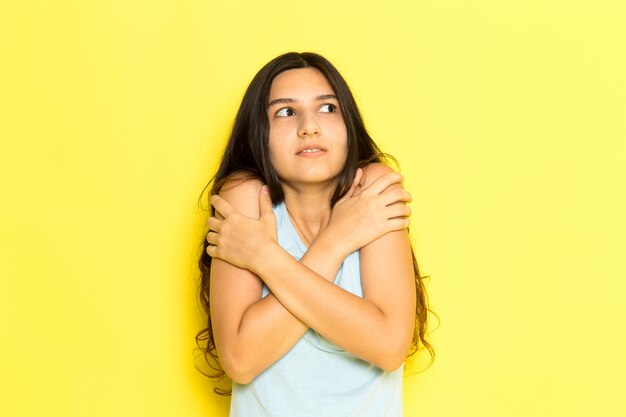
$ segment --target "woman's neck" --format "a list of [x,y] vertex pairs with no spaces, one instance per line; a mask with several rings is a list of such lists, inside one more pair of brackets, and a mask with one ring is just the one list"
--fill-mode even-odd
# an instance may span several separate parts
[[301,189],[297,189],[287,186],[283,186],[285,197],[285,205],[293,223],[300,237],[306,245],[308,247],[327,226],[330,220],[331,211],[330,204],[330,200],[335,186],[329,187]]

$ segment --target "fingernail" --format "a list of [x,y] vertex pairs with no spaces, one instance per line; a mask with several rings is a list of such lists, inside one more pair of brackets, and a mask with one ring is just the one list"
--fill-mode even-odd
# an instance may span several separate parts
[[266,185],[264,185],[261,190],[261,194],[269,194],[269,187]]

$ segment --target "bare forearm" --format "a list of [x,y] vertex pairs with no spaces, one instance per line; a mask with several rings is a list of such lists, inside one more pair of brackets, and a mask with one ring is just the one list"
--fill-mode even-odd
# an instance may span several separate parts
[[[290,350],[303,336],[309,328],[285,308],[271,292],[265,297],[250,306],[243,315],[238,330],[235,355],[241,367],[242,381],[250,380],[274,363]],[[345,257],[343,254],[335,255],[328,251],[328,246],[324,244],[324,239],[320,239],[317,244],[313,244],[306,254],[301,258],[300,263],[316,273],[330,284],[334,279]],[[289,255],[294,262],[298,262]]]
[[406,353],[398,350],[400,335],[404,330],[373,303],[364,298],[359,297],[333,284],[303,264],[299,263],[280,247],[276,246],[268,249],[267,257],[273,262],[263,262],[255,272],[263,279],[280,303],[305,325],[314,329],[330,341],[366,361],[388,370],[395,369],[398,357],[403,357]]

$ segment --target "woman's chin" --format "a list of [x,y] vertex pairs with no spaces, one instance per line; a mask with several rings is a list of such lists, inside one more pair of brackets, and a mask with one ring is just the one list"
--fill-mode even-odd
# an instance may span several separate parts
[[334,175],[328,175],[328,173],[308,173],[305,175],[299,175],[298,177],[288,178],[284,178],[280,181],[285,185],[290,185],[293,187],[315,187],[326,188],[330,186],[334,186],[337,181],[338,174]]

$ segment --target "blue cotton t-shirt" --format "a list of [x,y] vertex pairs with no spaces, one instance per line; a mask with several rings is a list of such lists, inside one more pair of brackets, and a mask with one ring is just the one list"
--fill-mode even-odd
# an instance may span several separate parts
[[[248,384],[233,383],[230,417],[403,417],[402,388],[403,365],[393,372],[387,372],[358,358],[327,340],[310,328],[291,350]],[[273,207],[277,222],[278,244],[299,261],[307,250],[291,222],[283,202]],[[333,283],[362,298],[359,251],[355,251],[346,257]],[[264,285],[263,297],[270,291]]]

